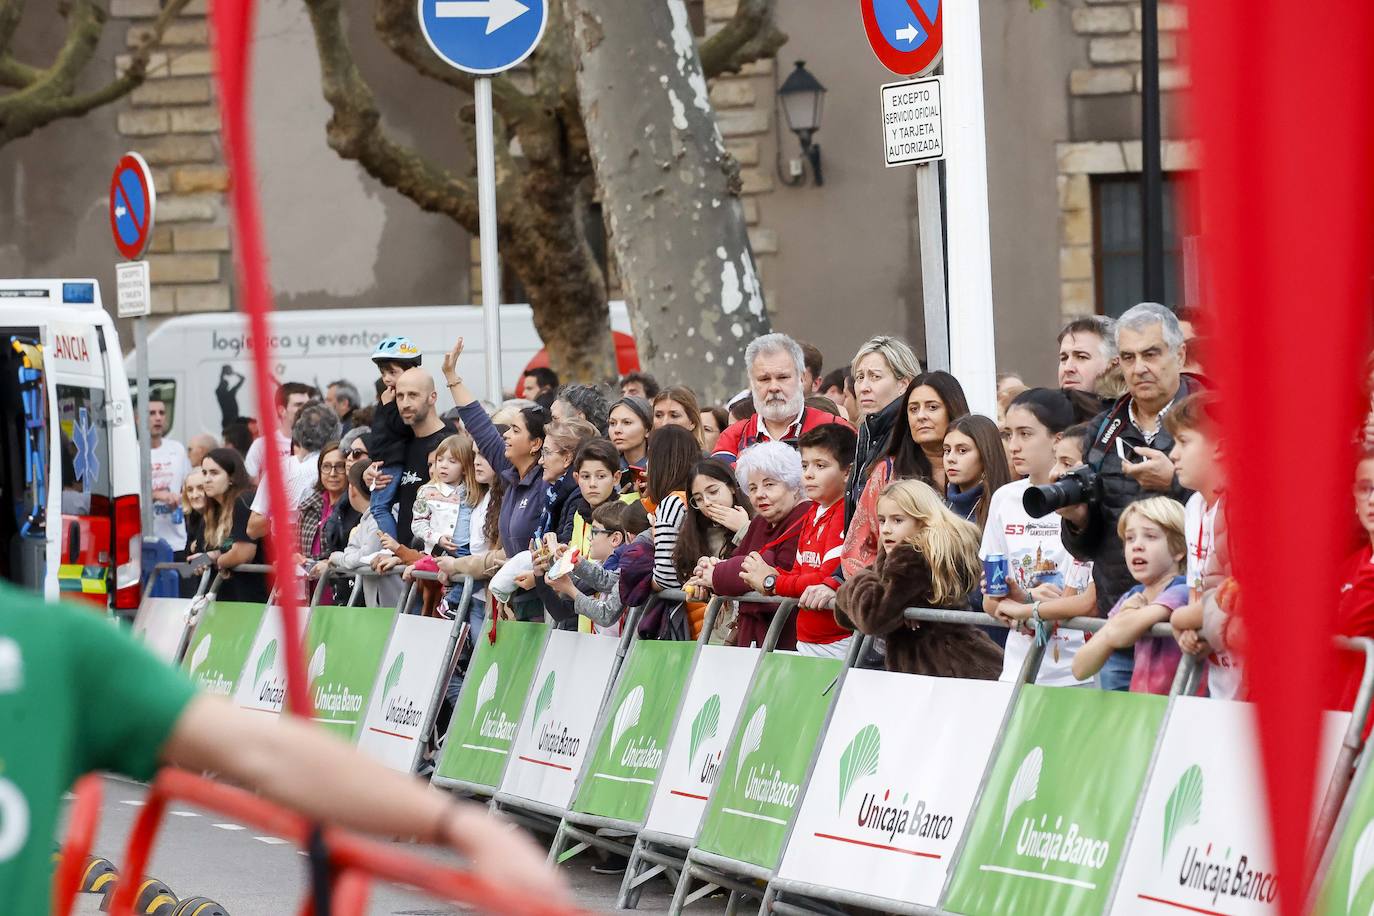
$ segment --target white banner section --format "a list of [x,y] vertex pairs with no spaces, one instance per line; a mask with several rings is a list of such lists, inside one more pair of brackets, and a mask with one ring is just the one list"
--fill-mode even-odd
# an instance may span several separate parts
[[[232,701],[241,708],[278,715],[283,709],[286,687],[285,648],[282,637],[283,631],[280,607],[269,605],[264,613]],[[302,639],[308,623],[309,611],[302,607],[299,614],[299,632],[297,639]]]
[[[1153,771],[1145,792],[1140,818],[1128,849],[1111,914],[1142,914],[1213,913],[1237,916],[1278,913],[1276,869],[1263,801],[1265,797],[1256,749],[1253,708],[1250,704],[1195,697],[1174,698]],[[1351,714],[1328,712],[1324,716],[1314,799],[1314,815],[1325,792]]]
[[566,809],[588,752],[601,701],[611,673],[619,641],[593,634],[552,631],[535,675],[499,792]]
[[1012,692],[1012,684],[930,677],[857,669],[848,673],[780,868],[779,878],[929,906],[936,905],[954,852],[966,827],[985,763],[989,759]]
[[691,840],[695,837],[720,770],[724,752],[735,727],[754,670],[762,653],[760,649],[708,645],[701,648],[689,683],[685,691],[681,713],[668,745],[667,755],[644,829]]
[[439,678],[447,674],[448,649],[454,625],[452,621],[406,614],[398,618],[385,652],[358,741],[360,750],[391,768],[407,773],[412,772],[423,740],[422,730],[433,714],[432,706]]
[[155,656],[170,664],[176,664],[176,657],[186,630],[193,599],[160,597],[145,599],[138,610],[133,627],[133,632]]

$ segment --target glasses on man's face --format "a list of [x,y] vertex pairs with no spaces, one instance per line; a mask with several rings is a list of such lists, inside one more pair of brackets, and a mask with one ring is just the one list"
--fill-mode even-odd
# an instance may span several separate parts
[[368,458],[368,452],[364,449],[351,449],[348,453],[348,458],[359,459],[364,459]]
[[611,531],[602,527],[593,526],[590,531],[591,536],[596,537],[596,536],[609,535]]
[[1368,481],[1359,481],[1354,485],[1353,490],[1354,495],[1357,500],[1368,500],[1374,492],[1374,482]]
[[329,462],[321,465],[321,472],[329,474],[342,474],[346,472],[346,464],[340,463]]

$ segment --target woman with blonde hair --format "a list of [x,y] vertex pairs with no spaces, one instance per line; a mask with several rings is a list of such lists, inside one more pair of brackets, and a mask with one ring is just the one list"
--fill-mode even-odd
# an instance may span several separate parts
[[969,595],[978,588],[981,573],[979,528],[948,510],[939,494],[924,481],[904,480],[889,485],[878,498],[879,555],[876,564],[849,577],[838,592],[836,618],[843,625],[886,640],[886,663],[889,670],[934,676],[997,680],[1002,668],[1002,652],[982,630],[970,625],[906,621],[903,612],[906,607],[927,607],[965,610]]
[[695,393],[689,387],[678,385],[661,390],[652,401],[653,428],[657,429],[668,425],[677,425],[689,430],[693,435],[699,447],[703,445],[702,413]]

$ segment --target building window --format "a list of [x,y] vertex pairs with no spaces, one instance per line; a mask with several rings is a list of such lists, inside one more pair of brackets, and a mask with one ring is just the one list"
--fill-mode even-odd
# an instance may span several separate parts
[[[1092,179],[1094,226],[1093,254],[1097,312],[1116,317],[1142,300],[1144,267],[1141,215],[1141,175],[1137,173],[1094,175]],[[1177,175],[1165,173],[1163,184],[1165,271],[1165,306],[1177,311],[1183,304],[1180,216],[1179,204],[1182,184]]]

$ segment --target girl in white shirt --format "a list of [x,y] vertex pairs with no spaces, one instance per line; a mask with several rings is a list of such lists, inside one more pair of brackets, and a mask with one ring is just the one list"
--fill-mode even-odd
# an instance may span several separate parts
[[1092,589],[1081,590],[1085,568],[1066,551],[1060,537],[1060,515],[1052,513],[1041,518],[1031,517],[1022,504],[1028,488],[1052,483],[1067,468],[1081,463],[1086,428],[1074,424],[1098,406],[1075,393],[1037,387],[1019,394],[1006,411],[1007,423],[1011,433],[1009,448],[1014,473],[1023,478],[999,489],[992,497],[980,552],[981,559],[999,553],[1007,559],[1009,595],[1000,597],[983,596],[984,611],[1013,627],[1006,642],[1002,681],[1015,681],[1039,629],[1049,640],[1035,683],[1053,686],[1082,686],[1092,684],[1072,677],[1071,658],[1083,644],[1083,633],[1059,628],[1055,621],[1092,613]]

